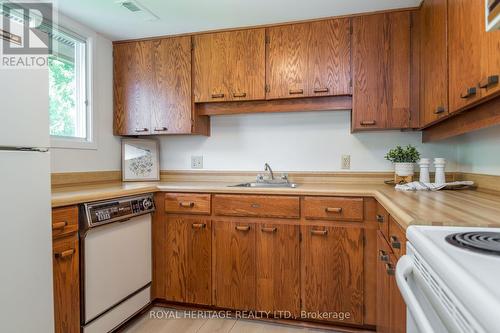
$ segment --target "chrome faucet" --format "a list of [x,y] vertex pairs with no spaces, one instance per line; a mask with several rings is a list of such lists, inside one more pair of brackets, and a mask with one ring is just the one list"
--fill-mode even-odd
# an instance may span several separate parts
[[265,171],[269,171],[270,175],[270,179],[273,180],[274,180],[274,174],[272,170],[272,169],[268,163],[265,163]]

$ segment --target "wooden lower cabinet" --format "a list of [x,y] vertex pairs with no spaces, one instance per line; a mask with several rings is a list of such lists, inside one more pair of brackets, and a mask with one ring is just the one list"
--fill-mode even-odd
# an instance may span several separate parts
[[75,232],[73,235],[59,238],[53,240],[53,276],[55,333],[76,333],[80,332],[80,314],[79,263],[78,236]]
[[242,222],[222,221],[214,221],[214,247],[213,251],[214,271],[214,304],[219,307],[246,310],[251,310],[255,309],[256,299],[256,276],[255,245],[256,225]]
[[207,305],[211,305],[211,222],[209,218],[177,215],[167,215],[165,219],[165,241],[164,245],[165,281],[165,286],[163,298],[170,301]]
[[278,224],[259,224],[256,228],[256,273],[257,277],[256,284],[256,310],[273,312],[278,316],[285,317],[290,315],[299,317],[300,311],[300,225]]
[[363,282],[363,236],[364,230],[360,227],[345,227],[312,225],[302,227],[302,280],[301,284],[302,290],[302,310],[308,317],[320,313],[326,313],[331,318],[322,318],[325,320],[344,323],[363,324],[364,291]]

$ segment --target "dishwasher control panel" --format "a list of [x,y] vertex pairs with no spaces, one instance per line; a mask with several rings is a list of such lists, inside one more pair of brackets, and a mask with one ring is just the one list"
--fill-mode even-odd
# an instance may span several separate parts
[[133,217],[153,212],[155,209],[154,202],[152,193],[145,195],[115,199],[89,203],[82,205],[83,217],[81,226],[84,228],[90,228],[114,222],[127,220]]

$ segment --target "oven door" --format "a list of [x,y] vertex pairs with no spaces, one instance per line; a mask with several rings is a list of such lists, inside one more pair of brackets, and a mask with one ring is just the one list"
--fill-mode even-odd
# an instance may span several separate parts
[[83,265],[84,269],[83,276],[83,313],[84,324],[88,323],[99,316],[149,285],[151,281],[151,214],[146,214],[121,222],[117,222],[94,228],[88,230],[82,240]]

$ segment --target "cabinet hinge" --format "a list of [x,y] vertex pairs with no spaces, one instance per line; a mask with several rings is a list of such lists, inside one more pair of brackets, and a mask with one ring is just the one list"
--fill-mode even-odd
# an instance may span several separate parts
[[265,42],[266,44],[270,44],[270,36],[265,36]]
[[194,50],[195,46],[195,43],[193,39],[191,42],[191,50]]
[[265,84],[265,92],[268,93],[270,92],[270,86],[267,84]]
[[349,82],[350,86],[351,88],[353,85],[353,81],[351,77]]
[[353,32],[353,27],[351,23],[350,28],[350,33],[352,36]]
[[302,242],[302,234],[300,231],[299,236],[299,242]]

